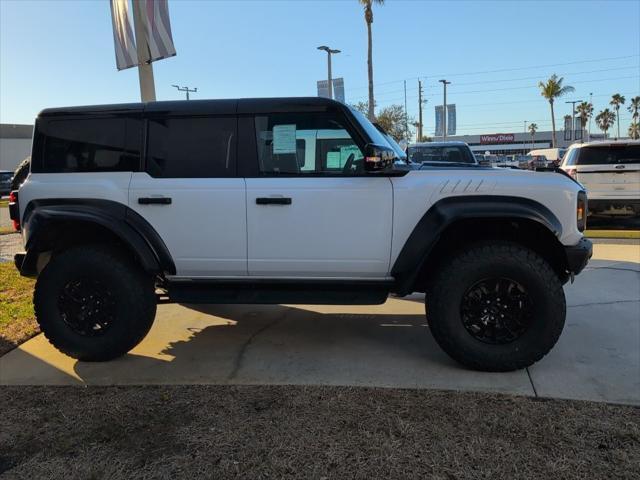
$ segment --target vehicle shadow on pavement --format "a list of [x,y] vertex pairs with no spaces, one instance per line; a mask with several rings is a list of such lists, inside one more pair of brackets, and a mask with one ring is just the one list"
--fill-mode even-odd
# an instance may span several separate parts
[[[88,384],[279,384],[374,386],[412,388],[441,388],[502,391],[529,395],[533,393],[525,371],[502,374],[481,373],[464,369],[452,360],[437,346],[426,325],[424,314],[411,314],[416,304],[408,303],[404,314],[368,313],[366,307],[256,305],[165,305],[173,311],[161,312],[149,337],[129,355],[105,364],[76,362],[73,367],[75,375]],[[392,311],[399,307],[386,305],[379,307]],[[174,331],[182,328],[182,336]]]

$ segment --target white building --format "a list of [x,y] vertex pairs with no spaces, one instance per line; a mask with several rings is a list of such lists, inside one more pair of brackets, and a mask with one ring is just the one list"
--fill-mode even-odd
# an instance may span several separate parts
[[0,124],[0,170],[8,170],[13,171],[16,167],[23,159],[31,154],[31,148],[33,132],[33,125]]

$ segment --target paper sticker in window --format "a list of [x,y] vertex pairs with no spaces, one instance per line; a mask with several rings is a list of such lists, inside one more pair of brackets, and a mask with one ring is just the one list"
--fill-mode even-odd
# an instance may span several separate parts
[[277,125],[273,126],[273,154],[296,154],[296,124],[290,124],[288,125]]

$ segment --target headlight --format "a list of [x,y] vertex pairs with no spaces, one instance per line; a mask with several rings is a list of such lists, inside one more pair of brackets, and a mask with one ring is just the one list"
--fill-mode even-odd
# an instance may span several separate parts
[[580,232],[583,232],[586,228],[586,224],[588,212],[588,202],[586,193],[583,191],[578,192],[577,201],[576,213],[577,223],[577,227]]

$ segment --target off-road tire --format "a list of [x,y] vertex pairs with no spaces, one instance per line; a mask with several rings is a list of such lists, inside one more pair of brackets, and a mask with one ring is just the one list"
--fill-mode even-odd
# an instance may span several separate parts
[[[82,361],[107,361],[123,355],[136,346],[146,335],[151,327],[155,317],[157,301],[155,295],[153,278],[136,265],[134,261],[116,250],[103,246],[97,245],[75,247],[53,256],[37,278],[34,294],[34,306],[37,320],[42,331],[51,344],[64,354]],[[77,280],[96,282],[108,289],[114,312],[113,319],[103,333],[97,336],[90,336],[79,334],[64,321],[59,306],[60,298],[66,285]]]
[[[527,367],[543,358],[556,343],[563,329],[566,315],[566,303],[561,281],[546,260],[533,251],[519,244],[505,241],[493,241],[474,244],[457,253],[436,272],[433,285],[427,297],[427,320],[434,338],[441,348],[457,361],[469,368],[484,371],[511,371]],[[461,305],[466,291],[477,282],[490,277],[510,277],[526,288],[532,300],[532,323],[520,337],[507,344],[489,344],[475,338],[462,323]]]

